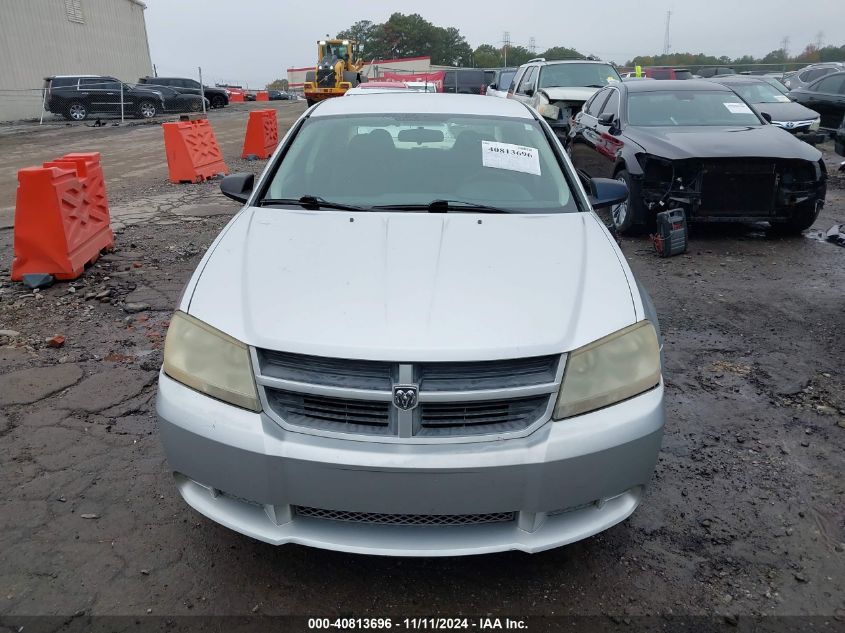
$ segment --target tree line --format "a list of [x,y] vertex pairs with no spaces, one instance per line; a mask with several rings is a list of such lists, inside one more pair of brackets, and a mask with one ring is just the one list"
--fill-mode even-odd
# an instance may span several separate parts
[[[506,66],[518,66],[535,57],[542,57],[548,60],[575,59],[587,59],[587,56],[570,47],[556,46],[543,51],[533,52],[522,46],[501,47],[487,42],[473,49],[457,28],[434,25],[419,14],[406,15],[398,12],[393,14],[383,23],[362,20],[337,33],[337,38],[357,40],[361,55],[365,60],[428,56],[434,65],[492,68]],[[783,50],[775,50],[760,58],[749,55],[736,58],[710,56],[702,53],[673,53],[666,55],[648,55],[633,57],[625,66],[682,66],[694,70],[702,66],[727,65],[740,70],[753,64],[777,64],[787,67],[825,61],[845,61],[845,45],[820,47],[810,43],[798,55],[790,56]]]

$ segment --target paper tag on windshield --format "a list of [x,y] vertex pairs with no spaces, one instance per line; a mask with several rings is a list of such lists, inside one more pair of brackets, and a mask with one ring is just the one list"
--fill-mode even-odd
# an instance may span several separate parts
[[538,149],[534,148],[505,143],[486,141],[482,141],[482,165],[487,167],[527,173],[539,176],[541,172]]
[[732,114],[752,114],[752,112],[748,106],[744,103],[738,102],[726,102],[723,104]]

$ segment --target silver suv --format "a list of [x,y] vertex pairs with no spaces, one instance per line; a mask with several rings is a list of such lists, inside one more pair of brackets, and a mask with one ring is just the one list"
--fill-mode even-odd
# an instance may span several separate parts
[[792,75],[785,79],[784,83],[788,89],[792,90],[800,87],[804,87],[825,76],[831,73],[845,71],[845,63],[837,62],[826,62],[808,66],[796,72]]
[[598,90],[613,82],[621,82],[621,78],[615,68],[607,62],[584,60],[547,61],[541,57],[531,60],[519,68],[508,90],[508,98],[516,99],[534,108],[547,120],[560,140],[565,144],[569,132],[571,118],[578,113],[585,102]]

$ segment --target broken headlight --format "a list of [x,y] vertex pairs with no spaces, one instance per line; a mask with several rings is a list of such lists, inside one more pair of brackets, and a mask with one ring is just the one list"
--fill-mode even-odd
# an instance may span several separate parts
[[810,131],[815,131],[819,130],[820,126],[820,117],[817,117],[811,124],[809,128]]
[[228,403],[257,412],[261,410],[254,379],[248,346],[184,312],[178,311],[172,317],[165,343],[163,369],[165,374],[177,381],[200,392]]
[[650,321],[641,321],[578,349],[568,354],[564,376],[553,415],[554,420],[568,418],[608,406],[632,397],[651,389],[659,384],[661,373],[659,343],[655,329]]

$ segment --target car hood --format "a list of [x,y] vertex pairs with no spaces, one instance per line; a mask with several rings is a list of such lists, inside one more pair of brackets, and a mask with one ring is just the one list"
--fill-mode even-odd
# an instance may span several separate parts
[[632,297],[632,277],[612,239],[595,215],[588,213],[541,215],[506,215],[349,212],[246,208],[233,220],[199,266],[195,286],[180,306],[197,318],[252,346],[296,353],[370,360],[488,360],[550,354],[571,350],[634,323],[638,313]]
[[624,131],[625,136],[640,146],[647,153],[673,160],[693,158],[722,158],[767,157],[782,159],[795,159],[817,161],[822,157],[819,151],[776,126],[765,125],[754,127],[721,127],[717,126],[673,127],[640,127],[628,126]]
[[803,121],[812,120],[819,117],[819,113],[804,106],[798,103],[792,102],[784,103],[765,103],[755,104],[754,107],[758,112],[769,114],[774,121]]
[[584,102],[592,96],[599,89],[590,87],[547,87],[539,90],[544,93],[549,97],[550,101],[571,101]]

